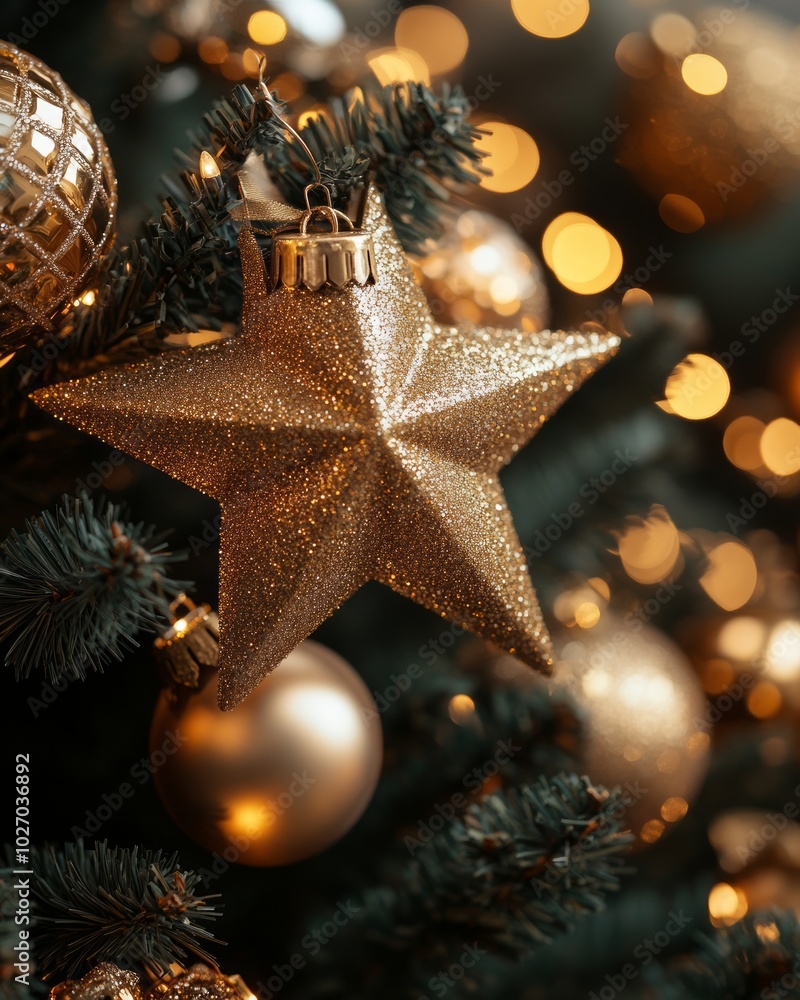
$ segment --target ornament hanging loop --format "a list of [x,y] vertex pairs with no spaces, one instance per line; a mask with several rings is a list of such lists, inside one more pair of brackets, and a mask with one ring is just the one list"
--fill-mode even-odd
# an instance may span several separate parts
[[[323,181],[319,165],[312,151],[298,131],[281,116],[280,107],[270,91],[266,81],[266,58],[262,55],[259,61],[259,86],[274,118],[294,139],[304,151],[314,172],[314,180],[304,187],[305,209],[296,232],[277,232],[273,238],[270,283],[272,290],[281,285],[287,288],[305,288],[315,292],[324,286],[341,289],[350,284],[363,285],[374,284],[376,280],[375,256],[371,235],[356,228],[347,216],[334,208],[330,189]],[[318,218],[324,218],[330,225],[330,232],[309,231],[309,224]],[[324,205],[311,205],[311,195],[316,190],[323,191]],[[345,223],[348,231],[342,232],[339,222]]]
[[317,206],[310,209],[304,213],[300,221],[299,232],[304,236],[308,234],[309,226],[317,217],[325,219],[330,225],[331,229],[331,234],[336,234],[340,232],[339,221],[343,222],[350,232],[354,232],[355,228],[351,220],[343,213],[329,206]]
[[322,182],[321,177],[316,181],[311,183],[304,188],[304,197],[307,211],[311,211],[316,207],[322,206],[312,206],[310,202],[310,193],[316,189],[321,189],[324,194],[326,204],[325,207],[332,209],[332,201],[330,189]]

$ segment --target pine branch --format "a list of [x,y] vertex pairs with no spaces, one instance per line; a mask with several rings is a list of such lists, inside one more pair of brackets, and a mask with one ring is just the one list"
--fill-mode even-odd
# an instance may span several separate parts
[[181,871],[177,857],[139,849],[109,848],[105,842],[88,849],[81,841],[58,850],[51,847],[33,853],[32,894],[37,917],[32,940],[42,976],[78,977],[103,960],[154,978],[166,974],[171,963],[183,963],[187,957],[211,961],[204,944],[220,943],[204,925],[219,916],[219,910],[208,901],[214,897],[194,895],[201,879],[193,872]]
[[[578,775],[563,775],[487,797],[446,828],[410,862],[404,859],[396,886],[370,890],[356,919],[337,940],[336,954],[328,959],[335,967],[319,970],[315,983],[302,984],[314,996],[341,996],[344,982],[352,993],[352,968],[368,968],[371,981],[363,995],[385,996],[386,983],[412,979],[422,980],[434,968],[447,968],[466,944],[482,953],[492,952],[518,959],[567,930],[582,916],[603,909],[605,895],[617,889],[632,838],[623,828],[621,794],[596,787]],[[363,949],[370,948],[369,963],[364,958]],[[412,996],[420,996],[412,982]]]
[[14,531],[0,546],[0,640],[10,640],[4,661],[22,678],[41,668],[49,680],[84,678],[88,670],[100,670],[110,658],[120,659],[124,649],[136,645],[133,638],[139,630],[150,629],[167,616],[169,600],[189,586],[168,576],[169,567],[184,556],[171,553],[148,525],[122,522],[118,505],[65,497],[56,512],[46,511],[27,523],[25,532]]
[[[481,771],[503,745],[513,747],[501,771],[506,785],[523,785],[543,774],[553,774],[576,767],[580,753],[583,727],[580,710],[565,688],[548,689],[548,685],[522,667],[508,677],[500,676],[504,662],[513,662],[509,656],[500,660],[479,641],[468,644],[459,656],[462,661],[447,672],[445,665],[419,679],[402,700],[383,716],[384,728],[391,733],[392,755],[376,793],[375,806],[369,813],[370,832],[391,823],[393,828],[440,798],[449,798],[453,788],[464,789],[464,778]],[[475,711],[458,726],[450,716],[451,699],[459,694],[471,697]]]
[[650,977],[660,1000],[747,1000],[760,996],[768,1000],[800,1000],[800,977],[797,972],[800,953],[800,921],[793,911],[767,910],[749,915],[730,927],[719,929],[712,935],[699,935],[696,953],[664,968],[659,966]]
[[[445,84],[440,98],[436,96],[422,83],[408,83],[361,96],[348,95],[331,103],[328,114],[309,121],[301,133],[321,167],[322,178],[340,208],[345,206],[351,188],[359,186],[368,170],[386,198],[387,211],[406,251],[419,252],[426,241],[444,232],[446,216],[443,210],[450,197],[448,187],[476,184],[487,171],[479,166],[483,154],[475,147],[481,131],[468,122],[469,106],[463,91]],[[302,189],[309,181],[309,169],[296,147],[287,143],[276,146],[269,163],[284,194],[295,204],[302,204]]]
[[468,810],[464,820],[454,823],[422,853],[413,883],[407,885],[408,899],[445,925],[481,930],[495,948],[517,955],[570,929],[575,917],[602,909],[605,894],[617,890],[626,852],[633,838],[623,828],[623,811],[618,794],[594,787],[587,778],[563,774],[553,779],[542,778],[534,784],[492,795]]
[[[276,122],[266,99],[241,85],[205,118],[186,152],[179,154],[179,171],[162,179],[167,196],[161,213],[145,225],[145,235],[128,246],[113,250],[92,282],[98,293],[93,305],[70,306],[48,335],[59,349],[49,361],[35,349],[19,354],[12,372],[0,373],[0,392],[4,396],[25,389],[59,378],[86,374],[88,368],[167,349],[164,338],[175,332],[235,329],[241,316],[241,278],[237,243],[239,227],[229,213],[241,202],[237,172],[251,150],[264,154],[266,165],[286,197],[301,207],[303,189],[311,177],[309,162]],[[484,172],[475,143],[480,131],[466,121],[470,109],[462,91],[446,87],[438,98],[422,84],[410,84],[332,102],[328,117],[308,123],[301,132],[320,160],[323,177],[341,208],[370,171],[386,197],[389,214],[407,250],[414,250],[444,229],[448,188],[475,183]],[[197,175],[199,156],[202,149],[213,151],[222,172],[216,182],[202,182]]]

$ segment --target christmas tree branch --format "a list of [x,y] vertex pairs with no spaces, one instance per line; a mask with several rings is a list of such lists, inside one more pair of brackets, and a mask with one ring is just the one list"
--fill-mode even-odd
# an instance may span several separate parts
[[187,957],[211,961],[204,944],[219,942],[204,925],[220,916],[217,908],[208,901],[214,897],[194,895],[201,879],[193,872],[181,871],[177,856],[143,850],[112,848],[101,842],[89,849],[81,841],[58,850],[51,847],[33,853],[32,896],[36,917],[32,938],[38,965],[37,973],[43,977],[56,976],[60,979],[81,975],[99,962],[108,961],[154,979],[166,973],[172,963],[183,963]]
[[151,628],[167,616],[169,601],[189,586],[168,576],[170,566],[184,556],[170,552],[149,526],[122,521],[118,505],[65,497],[56,512],[47,511],[27,523],[25,532],[13,532],[0,546],[0,639],[9,641],[4,660],[22,678],[41,668],[51,682],[64,678],[84,678],[88,670],[100,670],[110,658],[120,659],[124,649],[133,645],[138,630]]
[[[527,669],[506,656],[499,658],[478,641],[468,645],[461,659],[466,660],[449,672],[443,667],[421,679],[393,711],[383,714],[384,725],[395,749],[378,788],[374,808],[369,815],[374,826],[397,828],[408,815],[423,810],[442,795],[449,797],[453,788],[464,789],[466,777],[474,776],[477,781],[491,780],[497,772],[495,754],[505,746],[502,774],[506,785],[523,785],[539,776],[571,769],[577,765],[583,729],[580,710],[564,688],[551,690]],[[465,716],[455,723],[451,714],[466,702]],[[510,676],[501,676],[507,668]]]
[[[517,959],[569,929],[580,916],[603,909],[605,895],[617,889],[632,838],[624,829],[620,794],[592,786],[589,780],[575,775],[562,775],[513,790],[499,792],[470,807],[463,818],[453,821],[410,861],[404,858],[394,885],[369,891],[357,918],[337,941],[336,953],[329,960],[336,967],[316,971],[316,983],[308,985],[314,996],[336,996],[354,969],[365,965],[360,949],[371,948],[370,974],[378,997],[388,981],[408,980],[409,962],[417,979],[441,964],[447,966],[467,943],[477,955],[493,952]],[[376,963],[376,953],[383,956],[379,972]]]
[[[179,155],[181,171],[162,179],[167,196],[160,215],[146,223],[144,236],[111,252],[93,281],[96,301],[69,307],[50,336],[59,349],[48,358],[34,351],[21,352],[14,367],[25,390],[56,378],[84,374],[90,366],[129,359],[149,350],[165,350],[164,338],[174,332],[235,329],[241,315],[241,280],[237,243],[239,226],[230,215],[241,199],[237,173],[251,151],[263,154],[269,172],[287,199],[302,206],[302,190],[311,178],[311,167],[297,145],[289,142],[265,97],[239,85],[228,101],[219,104],[205,119],[186,152]],[[300,131],[320,162],[322,175],[338,206],[344,207],[353,189],[363,186],[369,172],[385,195],[390,216],[407,249],[416,249],[443,230],[448,189],[476,182],[483,172],[476,143],[480,131],[468,122],[469,105],[462,91],[446,87],[438,98],[422,84],[408,84],[332,102],[327,117],[310,122]],[[200,152],[212,151],[221,171],[219,177],[206,181],[197,176]]]
[[660,1000],[749,1000],[752,996],[775,1000],[779,997],[797,1000],[800,996],[800,977],[797,972],[800,953],[800,921],[793,911],[767,910],[748,915],[730,927],[720,928],[711,935],[698,936],[695,952],[668,965],[655,967],[650,978]]

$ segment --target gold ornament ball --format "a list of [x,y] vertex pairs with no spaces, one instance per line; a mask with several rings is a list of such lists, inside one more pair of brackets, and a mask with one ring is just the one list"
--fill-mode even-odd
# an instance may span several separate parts
[[542,267],[532,250],[514,231],[509,224],[484,211],[470,210],[460,215],[454,224],[426,255],[411,258],[415,273],[429,301],[434,318],[439,322],[455,324],[469,323],[541,331],[549,325],[550,303]]
[[628,101],[621,118],[631,124],[623,139],[621,160],[649,193],[658,199],[662,219],[675,230],[688,233],[704,225],[747,214],[796,181],[800,170],[800,39],[794,26],[769,14],[736,9],[701,9],[694,22],[670,11],[655,15],[648,36],[636,32],[624,37],[617,50],[617,62],[631,77]]
[[72,93],[60,77],[43,63],[7,42],[0,41],[0,353],[23,346],[32,327],[46,327],[59,309],[82,292],[91,273],[112,243],[117,200],[115,176],[103,136],[94,122],[88,106]]
[[161,766],[155,772],[156,787],[171,817],[189,836],[226,860],[253,866],[285,865],[319,853],[343,836],[363,814],[377,784],[382,762],[382,732],[374,702],[362,679],[341,657],[313,641],[303,641],[234,711],[224,712],[217,707],[217,673],[198,690],[165,688],[158,701],[151,730],[151,748]]
[[153,986],[148,994],[147,1000],[254,1000],[254,995],[238,975],[227,976],[216,970],[199,963],[194,965],[186,971]]
[[133,972],[121,969],[111,963],[100,963],[91,970],[81,980],[67,980],[51,988],[49,996],[51,1000],[143,1000],[143,993],[138,975]]
[[566,686],[585,712],[585,767],[591,779],[607,786],[621,785],[627,799],[626,821],[640,842],[651,843],[659,839],[671,825],[683,818],[706,770],[709,741],[705,697],[690,664],[680,649],[658,630],[646,625],[637,630],[612,619],[580,637],[565,642],[555,681]]

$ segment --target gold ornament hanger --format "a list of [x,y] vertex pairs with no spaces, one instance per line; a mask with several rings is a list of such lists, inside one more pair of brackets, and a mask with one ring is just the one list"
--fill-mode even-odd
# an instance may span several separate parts
[[[301,214],[298,224],[277,231],[273,237],[270,286],[273,291],[279,284],[290,288],[305,287],[315,292],[327,284],[340,290],[352,282],[359,285],[374,284],[377,276],[374,248],[371,235],[357,228],[347,215],[333,207],[330,190],[324,182],[314,154],[297,130],[280,115],[279,106],[269,89],[265,78],[266,60],[262,55],[259,65],[259,86],[275,119],[301,147],[314,171],[314,180],[304,188],[305,211]],[[323,205],[311,205],[311,196],[313,191],[322,191],[325,201]],[[328,230],[318,228],[327,224]],[[340,229],[340,223],[344,224],[345,230]]]

